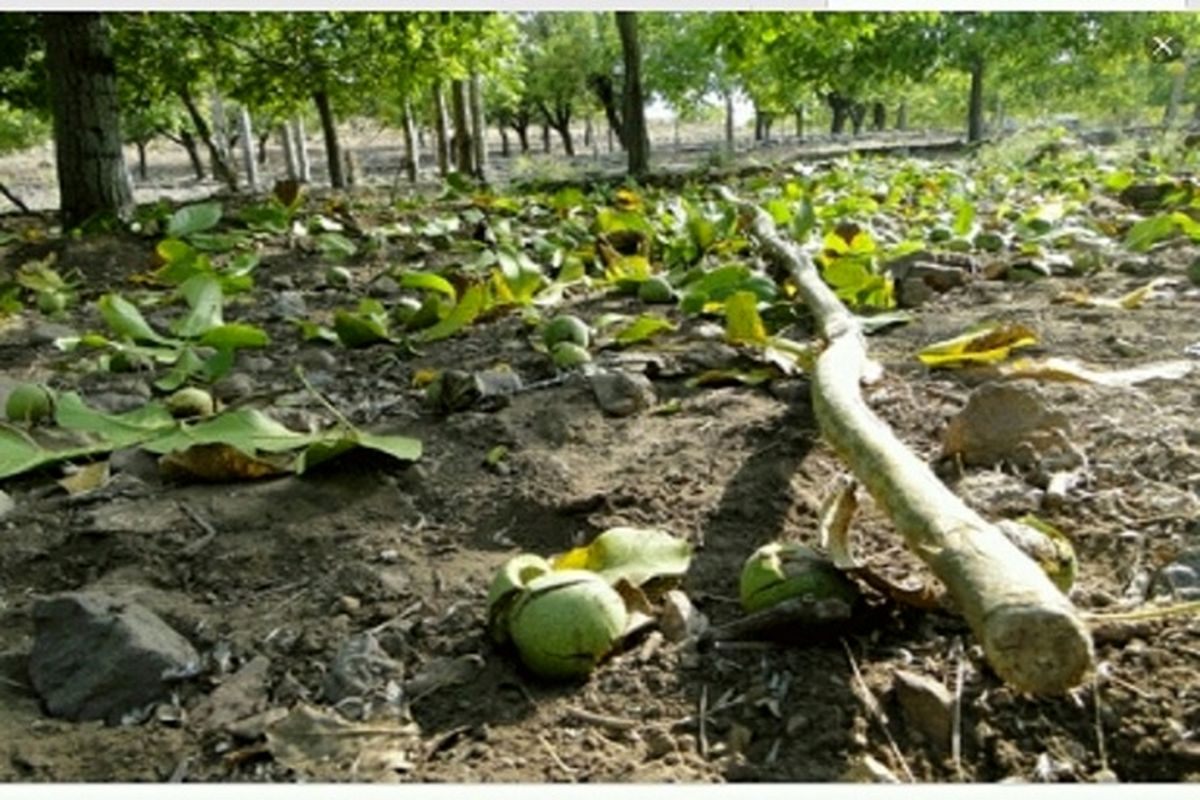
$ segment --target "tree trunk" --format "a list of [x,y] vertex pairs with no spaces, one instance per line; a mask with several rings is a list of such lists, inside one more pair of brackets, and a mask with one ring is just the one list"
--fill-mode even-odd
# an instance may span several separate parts
[[123,215],[132,205],[132,193],[122,147],[117,100],[115,67],[107,28],[99,13],[46,13],[43,21],[54,127],[57,172],[63,228],[73,227],[99,212]]
[[616,138],[614,129],[610,126],[607,131],[607,152],[611,154],[614,150],[615,146],[614,139]]
[[258,190],[259,186],[258,163],[255,158],[254,149],[254,139],[250,114],[244,106],[240,106],[238,114],[239,134],[242,150],[243,161],[247,183],[250,191],[254,192]]
[[610,140],[609,152],[613,151],[611,135],[615,134],[623,149],[625,148],[623,112],[611,79],[609,75],[593,75],[589,80],[589,84],[599,100],[604,111],[609,128]]
[[867,106],[862,103],[855,102],[851,104],[849,111],[853,128],[853,132],[854,136],[859,136],[863,129],[866,117]]
[[403,107],[403,128],[405,149],[403,166],[409,182],[416,182],[420,167],[420,155],[415,118],[410,100],[405,99]]
[[206,172],[203,161],[196,142],[195,138],[189,130],[185,128],[181,128],[176,140],[186,151],[195,174],[196,180],[201,181],[206,177]]
[[311,165],[307,145],[307,137],[303,117],[298,115],[292,120],[292,138],[294,142],[299,172],[299,180],[308,184],[312,180]]
[[887,113],[885,104],[881,101],[877,101],[872,104],[872,129],[876,131],[881,131],[885,130]]
[[265,126],[257,136],[257,163],[261,168],[267,164],[268,156],[267,148],[270,136],[270,126]]
[[589,114],[585,117],[584,138],[583,142],[585,147],[592,147],[594,144],[594,131],[593,122],[591,114]]
[[649,143],[646,125],[643,92],[641,77],[641,52],[638,36],[637,17],[635,12],[619,11],[615,12],[622,48],[624,71],[623,111],[624,119],[624,138],[626,143],[628,159],[628,174],[634,177],[643,177],[649,170]]
[[289,124],[285,122],[279,126],[277,134],[280,140],[284,155],[286,172],[288,179],[293,180],[299,180],[299,168],[297,148],[293,140],[292,132]]
[[148,173],[146,151],[146,142],[140,140],[135,143],[138,156],[138,173],[139,179],[143,182],[148,181]]
[[513,126],[518,137],[521,154],[525,154],[529,153],[530,149],[527,124],[519,124]]
[[236,173],[224,158],[214,139],[213,134],[198,107],[189,87],[185,85],[178,90],[178,94],[188,113],[198,134],[205,145],[209,154],[213,177],[224,184],[232,191],[237,191],[237,178]]
[[982,56],[977,56],[971,67],[970,74],[970,95],[968,121],[968,142],[977,142],[983,139],[984,131],[984,110],[983,95],[984,61]]
[[501,153],[502,157],[507,158],[511,155],[510,141],[508,135],[506,126],[502,124],[498,125],[498,129],[501,140]]
[[1162,123],[1164,130],[1173,126],[1177,118],[1179,110],[1184,98],[1187,80],[1191,67],[1190,60],[1184,60],[1177,64],[1173,63],[1169,65],[1172,69],[1178,70],[1172,75],[1171,87],[1164,113]]
[[346,182],[343,171],[343,159],[335,119],[327,92],[319,90],[313,93],[313,100],[317,107],[322,127],[326,152],[330,186],[335,189],[346,189]]
[[733,153],[735,149],[735,108],[733,92],[728,90],[724,95],[725,105],[725,118],[724,122],[725,140],[725,145],[726,149],[729,153]]
[[551,152],[550,126],[546,123],[544,121],[541,127],[543,148],[543,152],[547,154]]
[[795,135],[798,140],[803,140],[805,132],[805,107],[802,103],[794,107],[795,127]]
[[234,165],[230,157],[229,146],[230,138],[223,100],[219,92],[214,89],[210,94],[210,106],[212,125],[212,134],[217,149],[223,161],[230,166]]
[[435,134],[435,146],[439,175],[444,178],[448,175],[450,163],[449,126],[445,96],[441,80],[434,82],[432,89],[434,112]]
[[455,167],[462,175],[474,175],[474,154],[468,109],[470,105],[467,81],[457,80],[451,82],[451,104],[454,134],[453,138]]
[[754,119],[755,123],[754,136],[755,143],[761,143],[765,137],[764,130],[763,114],[757,104],[754,105]]
[[907,101],[901,101],[898,108],[896,118],[896,129],[900,131],[906,131],[908,127],[908,106]]
[[841,95],[835,92],[830,92],[826,98],[832,112],[831,127],[831,135],[839,135],[844,134],[846,123],[849,119],[850,101]]
[[356,154],[353,150],[348,149],[344,151],[344,180],[347,188],[356,186],[358,181],[358,162]]
[[565,120],[562,120],[552,125],[554,129],[559,135],[562,142],[565,154],[570,157],[575,155],[572,136],[570,128],[569,117]]
[[471,137],[473,146],[474,176],[480,180],[484,180],[487,167],[486,125],[483,93],[480,74],[476,72],[471,75],[469,90],[471,121]]

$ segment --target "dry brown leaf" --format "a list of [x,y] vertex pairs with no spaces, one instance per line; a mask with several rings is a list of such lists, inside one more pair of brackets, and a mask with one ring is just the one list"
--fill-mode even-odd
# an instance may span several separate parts
[[[195,480],[217,482],[252,480],[284,474],[290,471],[286,463],[275,462],[262,457],[250,456],[231,446],[220,443],[193,446],[185,450],[166,454],[159,460],[160,469],[166,477],[178,480]],[[287,455],[287,462],[293,458]]]
[[420,728],[415,724],[383,720],[366,723],[352,723],[333,713],[301,703],[292,709],[287,716],[266,728],[267,746],[277,762],[307,777],[344,780],[379,781],[395,778],[413,767],[412,757],[420,747]]

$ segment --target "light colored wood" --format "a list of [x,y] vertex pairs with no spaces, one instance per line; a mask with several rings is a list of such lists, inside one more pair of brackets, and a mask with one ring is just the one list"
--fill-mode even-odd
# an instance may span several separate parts
[[879,368],[868,357],[866,344],[858,322],[823,281],[810,257],[794,243],[780,237],[766,212],[725,193],[753,216],[752,231],[770,257],[789,271],[828,344],[816,362],[812,380],[813,407],[822,432],[883,509],[907,544],[946,586],[952,598],[983,647],[990,665],[1000,677],[1020,691],[1042,694],[1061,693],[1081,683],[1094,664],[1091,634],[1075,608],[1033,561],[1022,553],[998,530],[952,493],[867,405],[859,388],[863,378]]

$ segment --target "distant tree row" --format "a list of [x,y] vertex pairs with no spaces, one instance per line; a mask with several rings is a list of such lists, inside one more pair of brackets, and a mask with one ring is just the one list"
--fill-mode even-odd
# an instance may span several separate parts
[[573,134],[582,121],[585,147],[604,137],[627,152],[630,173],[638,177],[650,167],[644,104],[657,97],[686,119],[723,106],[726,147],[733,148],[735,99],[746,98],[754,105],[756,140],[770,138],[777,120],[788,119],[802,136],[820,107],[834,134],[903,127],[930,107],[960,107],[968,140],[979,141],[1010,112],[1106,112],[1137,119],[1156,106],[1165,125],[1175,123],[1191,95],[1191,53],[1162,64],[1151,58],[1152,36],[1200,41],[1195,14],[873,12],[869,13],[481,13],[417,12],[0,14],[0,152],[26,146],[53,131],[65,224],[74,224],[99,211],[121,211],[132,202],[122,144],[136,144],[143,178],[147,143],[162,136],[185,148],[198,178],[211,175],[232,189],[254,185],[269,137],[278,138],[291,177],[308,180],[305,120],[320,124],[330,185],[345,188],[351,167],[339,141],[338,119],[370,117],[404,131],[404,171],[415,181],[426,131],[439,174],[485,175],[487,124],[498,128],[504,154],[531,149],[531,130],[540,130],[544,149],[555,134],[568,156],[578,149]]

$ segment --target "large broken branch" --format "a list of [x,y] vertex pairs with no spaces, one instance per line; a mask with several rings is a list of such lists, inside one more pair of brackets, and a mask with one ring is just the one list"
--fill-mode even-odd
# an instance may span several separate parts
[[877,367],[868,358],[865,341],[856,319],[824,283],[810,257],[795,244],[780,237],[767,213],[726,193],[727,197],[753,216],[752,231],[767,253],[790,273],[828,344],[815,364],[812,382],[813,407],[823,433],[891,519],[911,550],[928,564],[947,589],[984,649],[988,661],[999,676],[1020,690],[1035,693],[1058,693],[1079,684],[1093,665],[1091,635],[1071,603],[1050,581],[1035,562],[1019,551],[995,526],[982,518],[939,481],[927,464],[911,452],[863,400],[859,382]]

